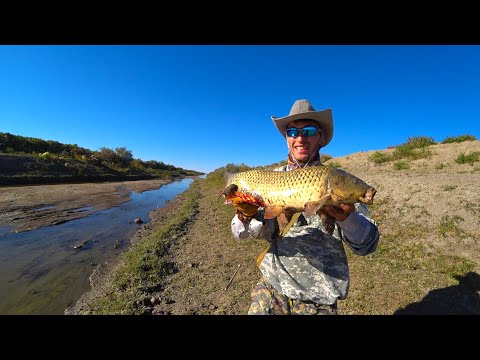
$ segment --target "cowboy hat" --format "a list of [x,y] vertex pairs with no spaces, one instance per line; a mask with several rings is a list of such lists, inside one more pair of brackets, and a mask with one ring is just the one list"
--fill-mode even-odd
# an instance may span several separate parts
[[279,118],[271,115],[271,117],[276,127],[283,136],[286,137],[286,133],[287,125],[292,121],[303,119],[313,120],[318,123],[325,136],[325,140],[322,146],[326,146],[331,141],[333,134],[333,125],[332,110],[328,109],[316,111],[307,99],[303,99],[301,100],[296,100],[293,105],[288,116]]

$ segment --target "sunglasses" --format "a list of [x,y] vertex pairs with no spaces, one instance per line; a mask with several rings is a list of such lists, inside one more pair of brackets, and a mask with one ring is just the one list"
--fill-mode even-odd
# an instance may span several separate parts
[[286,136],[295,138],[299,136],[300,132],[305,136],[309,137],[313,136],[317,133],[318,129],[314,126],[305,126],[307,127],[299,128],[294,128],[294,127],[286,129]]

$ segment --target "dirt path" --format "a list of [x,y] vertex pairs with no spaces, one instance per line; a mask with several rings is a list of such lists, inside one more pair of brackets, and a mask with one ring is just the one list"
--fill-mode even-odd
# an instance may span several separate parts
[[[228,221],[234,214],[234,209],[223,204],[223,198],[219,200],[216,192],[207,191],[205,184],[201,184],[203,197],[199,202],[199,210],[198,215],[186,234],[177,239],[169,252],[170,261],[176,264],[177,271],[174,275],[167,277],[165,285],[161,295],[163,301],[155,307],[154,314],[170,314],[177,315],[186,314],[195,315],[208,314],[217,315],[246,314],[250,305],[250,292],[259,279],[261,274],[256,266],[255,260],[268,244],[265,240],[257,240],[235,241],[232,236]],[[162,222],[162,217],[168,216],[169,209],[156,209],[152,226]],[[177,206],[173,202],[172,207]]]
[[65,184],[24,186],[16,186],[0,187],[0,227],[14,227],[9,231],[18,232],[32,230],[40,227],[60,224],[67,221],[88,216],[94,212],[116,206],[129,200],[129,193],[133,191],[140,192],[157,188],[169,182],[169,180],[142,180],[136,181],[93,183]]

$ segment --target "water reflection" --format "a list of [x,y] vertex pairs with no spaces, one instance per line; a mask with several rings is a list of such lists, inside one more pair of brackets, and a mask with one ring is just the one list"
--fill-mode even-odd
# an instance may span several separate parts
[[46,206],[39,208],[33,210],[37,211],[42,211],[56,208],[58,206],[54,205],[48,205],[50,206]]
[[[8,233],[9,228],[0,228],[0,314],[62,314],[65,308],[76,301],[89,287],[88,277],[97,265],[118,255],[130,245],[129,240],[134,233],[141,225],[135,224],[134,219],[139,218],[146,224],[150,221],[149,214],[153,209],[164,206],[165,202],[188,188],[193,179],[183,179],[163,186],[156,190],[152,190],[141,193],[131,193],[131,200],[116,207],[94,213],[84,218],[73,220],[62,224],[19,233]],[[84,208],[77,211],[86,211],[91,209]]]

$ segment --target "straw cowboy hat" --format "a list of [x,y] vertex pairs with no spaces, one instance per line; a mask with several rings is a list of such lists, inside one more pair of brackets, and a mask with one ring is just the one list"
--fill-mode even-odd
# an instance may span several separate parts
[[325,140],[321,147],[326,146],[331,141],[333,134],[333,125],[332,110],[328,109],[316,111],[307,99],[303,99],[301,100],[296,100],[293,105],[288,116],[279,118],[271,115],[271,117],[276,127],[283,136],[286,137],[286,133],[287,125],[292,121],[303,119],[313,120],[317,122],[325,135]]

